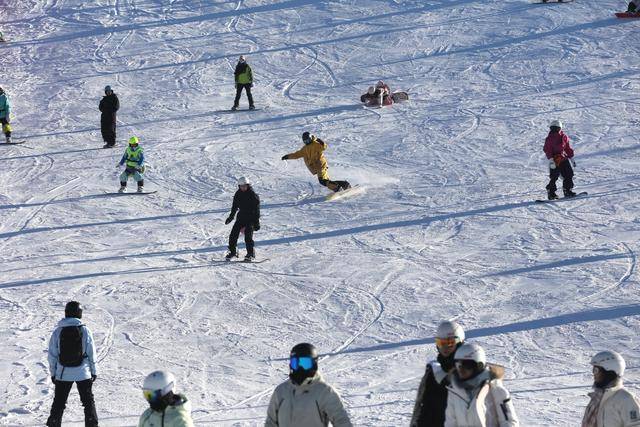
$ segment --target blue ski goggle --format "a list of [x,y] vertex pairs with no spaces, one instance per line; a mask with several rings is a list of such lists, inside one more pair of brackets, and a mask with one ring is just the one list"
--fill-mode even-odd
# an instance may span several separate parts
[[145,399],[150,403],[154,403],[158,401],[159,401],[162,396],[162,390],[143,390],[143,394]]
[[313,358],[309,357],[291,357],[290,360],[290,368],[295,371],[301,368],[305,370],[310,370],[314,367],[314,362]]

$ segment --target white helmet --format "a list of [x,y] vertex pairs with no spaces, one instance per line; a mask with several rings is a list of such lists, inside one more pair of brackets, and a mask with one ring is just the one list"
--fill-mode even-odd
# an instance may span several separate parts
[[550,123],[550,127],[557,127],[562,129],[563,127],[563,125],[561,121],[559,120],[554,120]]
[[143,385],[143,392],[147,400],[157,399],[166,395],[170,392],[174,391],[176,381],[174,376],[170,372],[164,371],[154,371],[145,378]]
[[481,346],[475,343],[465,343],[457,349],[456,354],[455,352],[454,360],[470,360],[486,365],[486,357],[485,352]]
[[373,86],[369,86],[368,91],[367,89],[368,94],[373,95],[375,92],[375,87]]
[[457,322],[451,321],[442,321],[438,326],[436,334],[436,338],[456,338],[458,342],[464,342],[465,338],[465,334],[463,329]]
[[245,177],[240,177],[238,180],[238,186],[245,185],[250,185],[250,181]]
[[591,365],[600,367],[606,371],[611,371],[615,372],[618,376],[622,377],[624,373],[626,365],[625,361],[620,354],[614,351],[610,351],[602,351],[593,356],[591,360]]

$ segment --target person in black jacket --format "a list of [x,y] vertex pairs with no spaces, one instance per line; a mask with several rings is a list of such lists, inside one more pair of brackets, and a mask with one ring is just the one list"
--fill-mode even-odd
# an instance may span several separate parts
[[451,376],[455,370],[454,359],[456,350],[464,343],[465,335],[463,328],[457,322],[443,321],[438,327],[435,339],[438,352],[437,359],[428,363],[419,387],[411,420],[410,427],[443,427],[445,422],[445,416],[448,393],[446,386],[450,384]]
[[99,103],[99,109],[101,112],[101,131],[103,139],[105,142],[104,148],[110,148],[115,146],[116,140],[116,113],[119,108],[119,100],[116,94],[112,90],[111,86],[105,86],[105,95]]
[[237,242],[240,232],[244,230],[246,248],[247,252],[244,262],[251,262],[255,257],[253,236],[253,232],[260,230],[260,201],[258,196],[252,188],[250,183],[245,177],[241,177],[238,181],[238,189],[234,196],[231,213],[225,221],[225,225],[231,223],[238,212],[238,215],[230,233],[228,251],[226,257],[227,261],[234,257],[238,257],[237,246]]

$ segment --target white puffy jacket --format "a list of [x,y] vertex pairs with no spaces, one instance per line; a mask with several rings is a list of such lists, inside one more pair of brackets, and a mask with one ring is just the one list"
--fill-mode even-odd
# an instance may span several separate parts
[[472,380],[478,383],[476,387],[471,390],[470,394],[463,388],[463,384],[454,374],[451,385],[447,386],[448,392],[447,406],[445,417],[445,427],[519,427],[519,422],[508,392],[503,385],[501,379],[497,377],[498,373],[493,370],[487,369]]
[[[93,376],[97,375],[96,362],[96,351],[92,334],[88,327],[85,326],[80,319],[74,318],[63,318],[59,322],[50,339],[48,351],[48,359],[50,370],[50,376],[55,376],[56,380],[67,381],[81,381],[89,379]],[[64,367],[59,363],[60,349],[60,337],[61,329],[70,326],[82,326],[83,341],[82,344],[83,348],[83,352],[85,356],[80,366],[74,367]]]
[[622,384],[606,389],[600,403],[597,416],[597,427],[640,427],[640,407],[637,399],[624,388]]
[[271,398],[265,423],[265,427],[326,427],[330,423],[335,427],[352,427],[349,417],[337,392],[329,385],[325,383],[320,374],[316,373],[314,377],[306,379],[301,385],[295,385],[289,380],[277,386]]

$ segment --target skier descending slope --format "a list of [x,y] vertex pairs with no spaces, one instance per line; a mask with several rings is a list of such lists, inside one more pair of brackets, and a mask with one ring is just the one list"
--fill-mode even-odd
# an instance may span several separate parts
[[259,197],[254,191],[249,181],[245,177],[241,177],[238,181],[238,189],[234,195],[232,208],[230,214],[225,221],[225,225],[231,223],[238,213],[236,220],[230,233],[229,240],[228,252],[226,256],[227,261],[238,256],[237,247],[237,242],[240,232],[244,231],[246,250],[245,262],[250,262],[255,259],[253,232],[260,230],[260,202]]
[[2,130],[5,135],[6,143],[12,143],[11,134],[10,117],[11,109],[9,99],[4,90],[0,86],[0,124],[2,124]]
[[437,359],[428,363],[419,387],[410,427],[443,427],[445,420],[445,412],[447,404],[447,387],[451,382],[451,377],[455,369],[454,360],[456,350],[463,345],[465,338],[464,330],[457,322],[445,321],[438,326],[435,339],[438,354]]
[[548,199],[553,200],[558,198],[556,191],[557,189],[556,182],[561,175],[563,179],[563,191],[565,197],[573,197],[577,195],[572,190],[574,185],[573,180],[574,173],[571,164],[575,165],[575,160],[573,162],[574,152],[570,145],[568,137],[562,131],[562,123],[558,120],[553,120],[550,125],[550,131],[545,141],[543,149],[549,162],[550,175],[550,180],[546,187],[548,194]]
[[129,139],[129,144],[122,157],[116,166],[118,168],[126,163],[126,167],[120,176],[120,182],[121,186],[118,192],[121,193],[125,192],[129,176],[133,175],[134,179],[137,183],[137,193],[143,193],[144,179],[143,174],[145,169],[143,149],[139,144],[139,139],[134,136]]
[[327,146],[325,142],[308,132],[303,132],[302,137],[304,145],[300,150],[283,156],[282,160],[296,159],[303,158],[308,169],[313,175],[317,175],[320,183],[335,192],[352,187],[348,181],[334,181],[330,180],[328,172],[328,165],[323,153]]

